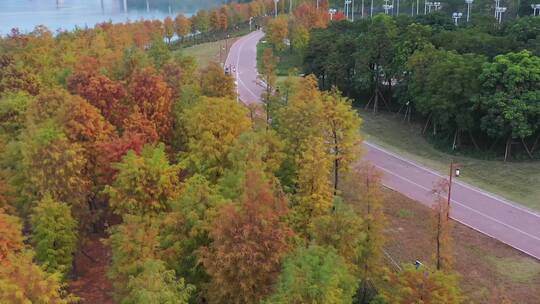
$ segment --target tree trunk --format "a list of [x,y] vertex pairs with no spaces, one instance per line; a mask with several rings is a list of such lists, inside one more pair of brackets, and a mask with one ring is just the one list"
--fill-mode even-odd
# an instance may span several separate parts
[[522,143],[527,153],[532,160],[534,158],[532,154],[524,140],[524,138],[521,138]]
[[480,149],[471,131],[469,129],[468,131],[469,135],[473,144],[474,145],[476,150],[480,150]]
[[431,113],[428,117],[428,118],[422,132],[422,135],[424,135],[427,130],[428,127],[431,120],[432,115]]
[[505,152],[505,156],[504,161],[506,162],[509,157],[511,156],[511,152],[512,136],[510,135],[507,140],[506,145]]

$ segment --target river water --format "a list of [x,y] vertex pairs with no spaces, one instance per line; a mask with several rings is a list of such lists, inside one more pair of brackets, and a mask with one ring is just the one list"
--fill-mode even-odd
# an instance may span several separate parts
[[53,31],[60,29],[71,30],[77,27],[91,27],[97,23],[106,21],[123,22],[128,20],[151,19],[163,19],[167,16],[173,16],[180,12],[189,15],[194,13],[201,8],[207,8],[223,2],[219,0],[0,0],[0,36],[8,34],[12,28],[17,28],[22,32],[28,32],[38,25],[44,25]]

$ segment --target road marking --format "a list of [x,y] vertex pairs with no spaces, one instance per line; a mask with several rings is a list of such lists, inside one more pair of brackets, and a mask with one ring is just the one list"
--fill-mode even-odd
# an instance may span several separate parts
[[[236,65],[237,77],[238,83],[242,85],[256,100],[260,98],[258,96],[244,83],[242,79],[238,76],[240,68],[239,64],[240,60],[240,55],[243,48],[246,42],[251,40],[253,37],[257,37],[258,32],[254,32],[254,34],[250,36],[249,35],[245,37],[247,39],[243,39],[242,44],[238,46],[237,60]],[[237,85],[237,90],[239,93],[239,89]],[[258,37],[259,41],[262,37]]]
[[[452,199],[451,202],[480,215],[490,220],[500,224],[516,231],[536,240],[540,242],[540,238],[518,228],[503,222],[499,220],[481,212],[475,209],[465,205],[464,204]],[[410,183],[418,187],[427,191],[427,192],[431,192],[432,190],[409,179],[389,170],[378,165],[374,165],[377,167],[386,172]]]
[[[457,184],[464,187],[493,199],[518,210],[527,213],[536,217],[540,218],[540,214],[533,211],[517,205],[506,200],[500,197],[495,196],[480,189],[469,185],[460,181],[456,181]],[[383,148],[375,144],[371,143],[367,141],[364,141],[364,144],[387,154],[402,161],[414,166],[425,171],[433,174],[441,178],[446,178],[446,177],[437,172],[433,170],[411,161],[403,158],[398,155]]]

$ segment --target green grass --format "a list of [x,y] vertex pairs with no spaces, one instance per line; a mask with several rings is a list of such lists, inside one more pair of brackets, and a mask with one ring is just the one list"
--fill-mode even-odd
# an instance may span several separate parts
[[[295,53],[291,53],[288,49],[283,52],[275,52],[274,55],[279,58],[276,73],[278,77],[288,76],[292,70],[296,69],[298,73],[301,69],[302,63],[302,55]],[[259,70],[261,70],[262,61],[263,53],[266,48],[271,48],[271,44],[263,42],[266,40],[263,40],[257,44],[257,65]]]
[[488,260],[495,268],[500,275],[506,277],[516,283],[527,283],[540,274],[540,263],[539,263],[532,259],[527,258],[503,257],[488,256]]
[[[220,61],[220,47],[225,48],[226,42],[223,40],[220,41],[205,43],[182,49],[180,52],[185,55],[190,56],[195,58],[199,67],[202,68],[206,67],[210,62],[223,62],[226,58],[226,52],[222,48],[221,57]],[[228,43],[230,48],[230,44],[235,41],[233,39],[229,39]]]
[[485,160],[462,156],[455,156],[438,150],[421,135],[421,126],[404,123],[393,114],[381,113],[375,115],[368,112],[360,111],[364,123],[362,129],[366,139],[387,149],[447,175],[449,163],[452,159],[461,164],[461,179],[473,185],[536,210],[540,210],[540,162],[506,162],[495,160]]

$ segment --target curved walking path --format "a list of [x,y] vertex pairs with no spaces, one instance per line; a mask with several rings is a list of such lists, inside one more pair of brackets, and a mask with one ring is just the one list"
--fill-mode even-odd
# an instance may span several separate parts
[[[455,220],[471,228],[498,240],[512,247],[540,260],[540,214],[457,180],[452,186],[451,217]],[[379,168],[383,173],[383,184],[388,187],[428,206],[432,204],[433,198],[431,191],[435,183],[444,177],[438,173],[421,165],[386,150],[370,142],[364,142],[365,158]],[[258,80],[256,57],[256,46],[258,42],[265,34],[260,31],[256,31],[241,38],[233,45],[227,58],[226,65],[231,65],[236,67],[237,88],[239,97],[245,104],[260,102],[260,97],[263,91],[263,87]]]

